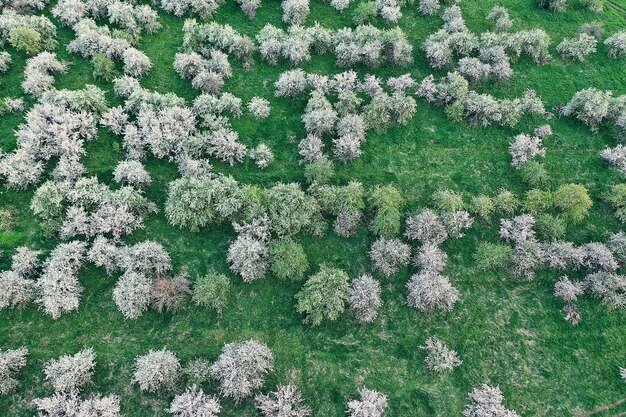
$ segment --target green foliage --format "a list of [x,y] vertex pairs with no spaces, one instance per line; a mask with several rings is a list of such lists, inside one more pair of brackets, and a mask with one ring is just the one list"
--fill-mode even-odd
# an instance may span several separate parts
[[610,190],[605,194],[605,200],[610,203],[613,207],[615,211],[615,216],[621,223],[626,223],[626,184],[618,184],[611,186]]
[[489,220],[496,208],[494,201],[489,196],[482,195],[472,197],[470,204],[470,212],[480,217],[485,220]]
[[462,210],[464,209],[464,204],[462,195],[452,190],[448,189],[443,189],[435,192],[432,197],[434,207],[439,210],[443,212],[450,212]]
[[511,192],[507,190],[501,190],[498,195],[494,197],[493,201],[497,211],[505,215],[510,215],[514,214],[519,207],[520,203],[516,196]]
[[168,221],[173,225],[196,231],[212,223],[220,222],[233,216],[242,206],[242,192],[237,182],[230,177],[219,176],[214,178],[205,178],[199,179],[184,177],[172,181],[169,185],[165,211]]
[[113,60],[108,57],[102,53],[97,53],[92,56],[91,62],[93,67],[93,77],[98,80],[111,81],[116,75],[115,66]]
[[18,26],[10,30],[9,35],[9,43],[18,50],[24,51],[31,55],[35,55],[43,50],[41,34],[32,28],[23,26]]
[[510,246],[485,242],[481,242],[478,246],[474,255],[475,266],[482,271],[492,270],[507,267],[512,250]]
[[587,215],[589,210],[593,204],[587,190],[584,186],[577,184],[567,184],[559,187],[553,194],[553,202],[555,207],[560,210],[565,219],[574,223],[580,223]]
[[299,313],[306,315],[304,322],[313,326],[317,326],[321,324],[323,320],[335,321],[345,309],[345,301],[347,297],[349,286],[349,277],[344,271],[321,264],[319,272],[309,278],[303,287],[301,291],[296,294],[297,303],[296,308]]
[[192,300],[196,305],[214,310],[221,314],[227,303],[228,299],[228,295],[231,289],[231,281],[225,274],[221,274],[211,270],[207,275],[199,276],[195,279],[193,289]]
[[295,281],[299,281],[303,279],[309,267],[308,260],[303,248],[300,244],[289,238],[285,238],[271,243],[269,250],[269,255],[272,265],[271,270],[279,279],[287,279]]
[[363,1],[358,4],[353,13],[353,21],[355,25],[358,25],[372,23],[374,22],[377,16],[377,9],[375,3],[372,1]]
[[329,183],[332,178],[335,174],[333,162],[327,158],[323,158],[306,165],[304,169],[304,173],[306,180],[309,184],[313,184],[320,185]]
[[266,203],[268,214],[272,222],[272,229],[280,236],[292,236],[307,228],[314,226],[315,216],[319,215],[319,207],[314,198],[306,194],[297,183],[279,183],[265,192]]
[[376,235],[388,238],[399,234],[401,226],[401,210],[404,200],[399,191],[392,185],[386,185],[384,186],[376,186],[372,191],[370,197],[370,202],[375,211],[374,217],[370,224],[370,230]]
[[465,114],[465,107],[461,101],[455,101],[455,102],[445,107],[445,113],[447,117],[451,122],[458,123],[462,122]]
[[524,210],[534,215],[537,215],[550,209],[553,207],[553,197],[551,192],[537,189],[533,189],[528,191],[525,195],[525,199],[523,203]]
[[532,160],[527,162],[520,168],[520,172],[523,180],[526,184],[533,188],[544,188],[549,186],[550,182],[550,178],[548,172],[543,164],[535,160]]
[[6,207],[6,206],[0,209],[0,231],[5,232],[11,232],[16,225],[15,213],[15,209],[12,207]]
[[542,213],[536,218],[535,229],[539,237],[543,241],[550,241],[562,239],[565,236],[567,223],[562,218],[546,213]]

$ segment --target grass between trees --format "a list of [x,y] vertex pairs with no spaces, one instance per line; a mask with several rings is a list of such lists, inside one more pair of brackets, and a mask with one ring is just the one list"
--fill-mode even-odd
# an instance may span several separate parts
[[[8,349],[26,345],[31,352],[17,393],[0,398],[0,415],[30,417],[29,401],[53,392],[43,381],[42,365],[46,360],[93,346],[98,362],[90,391],[120,394],[123,411],[130,416],[162,416],[170,399],[141,393],[131,382],[134,357],[166,346],[186,362],[199,356],[215,361],[224,343],[252,338],[265,342],[274,352],[276,370],[265,385],[269,390],[288,379],[299,386],[307,402],[319,416],[344,416],[346,397],[355,397],[361,384],[388,394],[388,416],[459,416],[471,387],[484,383],[501,386],[508,407],[525,416],[571,416],[626,397],[626,385],[618,376],[618,366],[625,366],[626,320],[622,311],[610,309],[587,296],[578,303],[584,320],[575,328],[562,319],[561,304],[551,293],[560,274],[541,270],[531,283],[512,276],[509,272],[481,273],[474,267],[473,254],[481,241],[497,242],[498,221],[479,222],[463,238],[447,241],[443,246],[450,259],[446,274],[462,294],[453,311],[422,313],[407,307],[405,285],[412,271],[406,267],[389,279],[380,276],[384,303],[374,323],[362,325],[348,315],[314,328],[304,325],[296,309],[294,296],[302,284],[278,280],[270,273],[267,278],[248,284],[233,276],[229,302],[221,314],[190,305],[182,311],[162,314],[150,311],[136,321],[125,321],[110,298],[115,281],[91,265],[81,271],[81,282],[85,289],[79,309],[55,322],[32,305],[24,310],[5,310],[0,315],[0,346]],[[540,121],[526,120],[515,128],[473,128],[464,123],[451,123],[440,110],[419,99],[417,113],[407,127],[393,127],[383,134],[370,132],[361,157],[349,164],[338,164],[334,183],[343,184],[354,178],[367,186],[392,183],[404,194],[407,214],[427,205],[434,190],[448,187],[464,193],[495,195],[501,187],[520,193],[526,190],[519,173],[511,168],[508,146],[515,133],[530,132]],[[541,27],[552,36],[553,62],[540,68],[525,57],[512,65],[516,75],[507,83],[482,83],[477,90],[502,98],[520,96],[526,88],[535,88],[549,109],[570,99],[575,91],[591,86],[626,94],[626,69],[623,61],[608,59],[603,45],[583,63],[566,63],[553,50],[562,38],[573,36],[580,24],[595,20],[602,21],[608,35],[624,27],[624,15],[618,1],[608,4],[599,16],[573,3],[566,13],[552,14],[537,8],[532,0],[507,1],[515,29]],[[270,66],[256,57],[250,71],[233,59],[234,76],[223,87],[245,101],[257,95],[269,99],[273,112],[266,121],[243,117],[231,123],[246,145],[269,144],[276,160],[263,172],[249,160],[233,167],[216,163],[216,171],[228,173],[239,181],[267,186],[279,181],[304,181],[303,167],[298,164],[297,140],[306,135],[300,119],[306,99],[278,99],[273,96],[273,83],[288,64]],[[602,241],[621,227],[599,196],[623,178],[599,158],[599,150],[615,144],[615,134],[602,130],[596,135],[569,117],[551,122],[555,134],[546,141],[546,164],[553,188],[572,182],[587,186],[594,201],[590,216],[578,226],[568,228],[566,238],[575,242]],[[157,240],[170,252],[175,268],[186,265],[193,276],[213,270],[228,273],[226,251],[235,234],[229,224],[193,232],[169,226],[162,212],[168,183],[179,176],[173,164],[149,157],[146,166],[153,179],[146,196],[162,210],[146,219],[146,229],[134,232],[126,241]],[[141,85],[162,92],[172,91],[190,101],[198,94],[171,68],[175,53],[182,42],[182,19],[158,12],[163,27],[153,35],[144,35],[139,47],[155,64]],[[374,238],[363,228],[347,241],[329,232],[322,238],[298,236],[312,265],[309,276],[323,263],[345,270],[352,279],[372,269],[367,253]],[[18,222],[13,232],[0,233],[1,269],[8,269],[12,250],[22,244],[50,250],[57,242],[41,235],[37,222],[28,208],[33,189],[18,193],[1,189],[0,203],[16,209]],[[399,24],[413,45],[415,62],[407,69],[417,81],[429,74],[445,75],[428,67],[420,43],[441,26],[441,18],[420,16],[413,7],[405,7]],[[70,63],[70,70],[56,78],[55,87],[76,89],[92,83],[106,90],[109,105],[120,104],[108,82],[95,82],[89,62],[64,50],[74,33],[59,26],[58,57]],[[97,138],[87,144],[83,160],[90,174],[109,184],[115,164],[124,157],[119,138],[101,128]],[[281,27],[280,1],[265,0],[252,22],[229,0],[213,18],[253,37],[267,22]],[[458,352],[464,363],[452,373],[440,376],[423,367],[424,352],[418,348],[430,337],[438,337]],[[312,2],[307,25],[316,21],[330,27],[350,26],[357,0],[342,15],[323,2]],[[2,96],[19,96],[26,55],[10,50],[14,62],[0,80]],[[469,29],[482,32],[491,26],[484,18],[497,1],[475,0],[461,4]],[[22,116],[8,115],[0,123],[0,147],[6,152],[16,147],[13,131],[22,121]],[[251,400],[238,404],[224,399],[222,416],[257,416]],[[331,75],[339,71],[330,55],[316,56],[302,68]],[[405,74],[406,68],[355,68],[361,74],[371,72],[384,77]]]

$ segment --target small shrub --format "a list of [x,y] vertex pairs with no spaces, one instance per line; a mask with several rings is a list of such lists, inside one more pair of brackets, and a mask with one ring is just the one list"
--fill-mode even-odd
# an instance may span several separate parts
[[543,164],[537,161],[527,161],[520,169],[521,176],[524,182],[529,186],[533,188],[540,188],[547,187],[550,183],[550,177],[548,172]]
[[535,228],[541,240],[552,241],[559,240],[565,236],[567,224],[561,217],[557,217],[546,213],[544,213],[537,216]]
[[148,354],[139,357],[135,360],[134,369],[133,382],[138,384],[141,390],[152,393],[170,393],[176,391],[181,374],[181,366],[179,360],[174,353],[165,348],[158,351],[150,350]]
[[206,395],[202,390],[193,386],[188,388],[185,392],[174,397],[167,412],[177,417],[217,417],[221,409],[220,405],[217,398]]
[[432,337],[426,340],[425,345],[419,348],[429,351],[424,361],[426,368],[437,373],[442,373],[453,370],[462,364],[457,352],[451,349],[440,340]]
[[219,388],[220,392],[223,396],[231,398],[238,402],[252,395],[253,391],[262,387],[268,374],[273,370],[273,355],[269,348],[263,343],[252,340],[239,343],[229,343],[224,346],[220,355],[215,363],[211,366],[211,374],[219,383]]
[[112,81],[116,76],[115,66],[113,60],[103,53],[95,53],[91,59],[91,63],[93,67],[93,77],[97,80]]
[[372,1],[363,1],[358,4],[353,13],[353,17],[352,19],[355,25],[363,25],[372,23],[376,20],[377,12],[376,4]]
[[584,186],[576,184],[568,184],[559,187],[553,194],[553,198],[554,206],[558,209],[560,209],[564,218],[574,223],[580,223],[587,215],[589,210],[593,204],[587,190]]
[[228,295],[231,288],[231,284],[230,280],[225,274],[221,274],[211,270],[208,274],[197,277],[194,283],[192,300],[196,305],[217,311],[220,315],[227,304]]
[[322,263],[319,272],[309,278],[299,293],[295,295],[297,302],[296,308],[299,313],[306,315],[304,322],[314,326],[321,324],[323,320],[336,320],[345,308],[345,302],[349,292],[348,276],[345,272],[339,269],[329,267]]
[[349,417],[382,417],[387,407],[387,396],[377,391],[363,387],[359,389],[360,399],[352,399],[347,402],[347,410]]
[[502,404],[504,398],[499,388],[500,387],[492,387],[484,384],[480,387],[474,388],[468,395],[470,402],[465,408],[463,412],[463,416],[468,417],[519,417],[519,415],[514,411],[506,409]]
[[300,244],[289,238],[285,238],[274,242],[270,245],[269,252],[269,256],[271,263],[271,271],[280,279],[287,279],[295,281],[299,281],[303,279],[309,267],[308,260],[303,248]]
[[9,394],[15,390],[19,384],[18,380],[16,379],[17,375],[26,364],[26,359],[28,355],[28,349],[21,347],[21,348],[10,350],[0,350],[0,397]]
[[153,307],[159,312],[166,311],[175,311],[181,309],[185,303],[188,297],[191,293],[190,282],[186,273],[182,273],[171,278],[165,277],[161,277],[157,278],[153,281],[151,299]]
[[410,246],[396,238],[392,239],[378,238],[372,245],[369,254],[372,261],[373,267],[387,277],[391,276],[397,272],[400,266],[408,265],[410,258]]
[[353,281],[348,294],[348,303],[352,313],[360,322],[367,323],[372,322],[377,317],[378,309],[382,306],[381,291],[380,283],[368,274],[358,277]]
[[413,275],[407,285],[408,291],[407,304],[412,307],[422,311],[428,311],[437,308],[445,310],[451,310],[459,297],[459,291],[452,286],[448,278],[437,273],[428,271]]
[[294,384],[278,385],[277,390],[266,395],[257,395],[255,398],[255,406],[264,417],[306,417],[312,415],[312,410],[303,404],[304,401],[300,392]]
[[95,354],[92,348],[87,348],[73,355],[64,355],[59,358],[48,361],[44,366],[44,372],[46,376],[46,380],[50,381],[56,392],[65,392],[74,390],[82,387],[90,382],[92,377],[95,365]]

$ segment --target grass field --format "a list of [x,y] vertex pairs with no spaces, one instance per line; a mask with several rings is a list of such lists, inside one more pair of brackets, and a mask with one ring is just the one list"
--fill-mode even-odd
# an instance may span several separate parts
[[[558,273],[541,270],[534,281],[524,281],[506,272],[481,274],[473,267],[473,252],[480,241],[498,242],[498,219],[477,223],[462,239],[447,241],[443,247],[450,257],[446,273],[462,295],[452,312],[421,313],[406,306],[406,283],[413,271],[407,267],[389,279],[382,278],[384,305],[374,324],[362,325],[345,313],[339,320],[311,329],[294,309],[294,296],[301,284],[283,282],[270,275],[249,285],[233,276],[233,290],[223,316],[191,305],[175,314],[150,311],[135,321],[124,321],[110,296],[116,280],[90,264],[81,271],[81,282],[85,289],[79,310],[54,321],[32,304],[25,309],[0,311],[0,349],[27,346],[31,353],[16,393],[0,398],[0,416],[32,416],[31,399],[53,393],[41,370],[46,360],[93,346],[98,365],[89,392],[118,393],[127,416],[162,416],[170,398],[141,393],[131,382],[134,357],[165,346],[177,353],[183,362],[200,357],[215,360],[224,343],[254,338],[265,342],[274,352],[276,368],[265,388],[290,380],[298,384],[316,416],[344,416],[346,397],[354,397],[362,384],[388,394],[390,417],[459,416],[471,387],[483,383],[501,386],[507,406],[523,416],[572,416],[626,397],[626,383],[619,378],[618,366],[626,366],[626,318],[623,311],[610,309],[587,296],[579,304],[583,322],[574,328],[562,318],[562,303],[551,295]],[[350,164],[337,164],[337,185],[354,178],[367,186],[392,183],[404,194],[406,215],[428,205],[432,192],[445,186],[462,192],[494,194],[503,187],[522,194],[526,189],[518,173],[511,167],[508,146],[514,134],[531,130],[543,121],[525,119],[516,129],[475,128],[448,120],[442,110],[418,99],[418,111],[408,126],[392,128],[382,134],[370,132],[361,157]],[[574,1],[567,12],[554,15],[538,9],[532,0],[510,0],[506,2],[516,29],[541,27],[552,36],[553,62],[541,68],[524,57],[512,65],[516,74],[508,83],[482,83],[477,89],[502,98],[519,96],[528,88],[536,89],[549,109],[568,100],[578,90],[591,86],[626,94],[626,62],[608,59],[603,44],[585,63],[564,63],[553,50],[563,37],[573,36],[582,22],[602,21],[608,35],[626,27],[626,0],[608,2],[602,14],[593,14]],[[273,83],[288,64],[269,66],[256,54],[251,71],[232,58],[234,73],[223,88],[246,101],[257,94],[271,101],[272,115],[262,122],[246,116],[232,122],[247,146],[265,140],[277,157],[267,170],[261,171],[250,161],[232,167],[216,163],[216,171],[228,173],[241,182],[270,185],[278,181],[304,182],[303,168],[298,162],[297,143],[288,139],[306,135],[300,120],[306,101],[273,98]],[[599,150],[616,144],[615,133],[605,128],[596,135],[569,117],[551,121],[554,135],[546,140],[546,163],[553,186],[573,182],[586,186],[595,202],[590,215],[581,225],[568,229],[566,239],[575,242],[602,241],[621,228],[600,196],[612,185],[623,181],[622,175],[599,159]],[[193,233],[170,226],[163,215],[167,184],[179,176],[174,164],[148,158],[147,167],[154,180],[146,194],[162,211],[147,218],[145,229],[133,233],[126,241],[157,240],[171,253],[175,267],[187,266],[193,276],[213,268],[227,273],[226,250],[235,233],[227,224]],[[197,93],[172,70],[173,57],[182,42],[183,19],[160,13],[161,29],[153,35],[144,35],[139,47],[155,65],[141,82],[143,87],[161,92],[172,91],[191,102]],[[299,237],[314,268],[322,261],[345,270],[351,277],[372,270],[367,253],[373,237],[363,226],[357,235],[347,240],[330,233],[322,238]],[[21,244],[49,250],[58,242],[43,236],[29,206],[33,190],[18,192],[0,190],[0,206],[15,206],[19,223],[13,232],[0,233],[0,269],[8,269],[13,249]],[[432,72],[420,47],[426,36],[441,27],[440,17],[425,18],[408,5],[399,23],[414,47],[414,64],[406,68],[355,69],[361,74],[370,72],[386,77],[410,72],[417,81]],[[58,56],[72,64],[69,71],[56,79],[55,87],[77,89],[92,83],[106,90],[110,105],[120,104],[109,83],[95,82],[89,62],[64,50],[74,35],[70,29],[59,28]],[[234,1],[228,0],[213,18],[253,37],[268,22],[282,27],[280,0],[264,0],[255,20],[249,21]],[[89,173],[110,184],[115,163],[124,157],[114,135],[102,128],[97,138],[88,144],[84,161]],[[425,371],[422,351],[418,348],[430,336],[437,336],[459,352],[464,364],[444,377]],[[317,21],[328,27],[350,26],[357,0],[341,15],[325,2],[313,1],[307,25]],[[26,55],[9,48],[14,61],[9,71],[0,77],[0,96],[20,96]],[[468,28],[477,32],[490,30],[490,22],[484,19],[496,0],[465,0],[461,5]],[[0,119],[0,148],[6,152],[15,148],[14,131],[24,118],[12,115]],[[302,68],[327,74],[340,72],[332,55],[316,55]],[[258,416],[250,400],[238,405],[223,399],[223,416]],[[623,407],[596,415],[606,417],[626,411]]]

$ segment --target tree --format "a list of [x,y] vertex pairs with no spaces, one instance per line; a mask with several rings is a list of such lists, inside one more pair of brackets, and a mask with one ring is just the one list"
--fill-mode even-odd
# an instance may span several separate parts
[[64,355],[56,359],[48,361],[44,366],[44,372],[46,376],[46,380],[50,381],[56,392],[69,392],[82,387],[90,382],[96,364],[95,360],[96,356],[92,348],[87,348],[73,355]]
[[242,162],[246,154],[247,148],[246,146],[238,141],[239,137],[237,133],[229,129],[221,128],[209,134],[207,139],[208,145],[207,150],[209,154],[232,166],[236,162]]
[[122,255],[120,265],[126,270],[142,273],[151,278],[163,275],[171,270],[171,260],[169,254],[162,245],[157,242],[148,240],[126,247]]
[[216,362],[211,366],[211,374],[219,383],[219,389],[222,395],[233,399],[238,402],[252,395],[253,391],[262,387],[268,374],[273,370],[273,355],[270,349],[263,343],[253,340],[243,342],[225,344]]
[[38,416],[43,417],[123,417],[120,413],[120,398],[114,395],[104,396],[97,394],[93,394],[85,399],[80,398],[77,391],[69,391],[71,392],[55,393],[52,397],[38,398],[32,401],[38,410]]
[[513,274],[518,276],[522,276],[530,280],[534,278],[534,271],[544,262],[545,258],[541,245],[535,241],[528,240],[518,244],[514,247],[510,257],[510,262]]
[[270,222],[268,217],[265,215],[249,223],[242,225],[234,224],[235,229],[238,233],[237,239],[229,246],[227,259],[229,263],[232,272],[241,275],[244,281],[248,283],[264,277],[269,266],[268,257],[268,248],[270,237]]
[[503,240],[518,244],[530,241],[536,241],[534,229],[533,228],[535,224],[535,219],[532,215],[525,214],[518,216],[511,219],[501,219],[500,236]]
[[291,384],[277,386],[277,390],[266,395],[259,394],[255,398],[255,403],[256,407],[264,417],[306,417],[312,414],[311,409],[303,404],[304,400],[296,385]]
[[626,147],[620,144],[619,143],[616,147],[612,148],[607,148],[602,151],[600,155],[604,159],[610,164],[616,166],[620,171],[624,175],[626,175]]
[[25,278],[13,270],[0,272],[0,310],[9,307],[22,307],[35,298],[35,282],[27,278]]
[[7,71],[12,61],[11,55],[7,52],[6,51],[2,51],[1,53],[0,51],[0,73],[3,73]]
[[472,197],[470,203],[470,211],[474,214],[482,218],[483,220],[488,221],[494,212],[496,208],[495,204],[492,198],[481,194],[482,195],[474,196]]
[[116,74],[114,61],[103,53],[97,53],[92,56],[91,61],[93,68],[92,74],[94,78],[98,80],[111,81],[114,79]]
[[275,97],[295,97],[302,93],[307,86],[306,74],[303,70],[299,69],[284,71],[275,83]]
[[217,398],[206,395],[202,390],[193,386],[188,388],[185,392],[174,397],[167,412],[174,415],[176,417],[217,417],[221,409],[220,405]]
[[566,38],[556,47],[557,51],[565,60],[574,61],[584,61],[588,55],[596,52],[596,47],[598,42],[595,37],[585,33],[580,33],[577,38]]
[[113,173],[114,179],[117,182],[121,184],[127,184],[137,188],[141,189],[149,185],[152,181],[149,174],[141,163],[141,162],[133,160],[127,160],[125,161],[121,161],[116,167]]
[[482,386],[474,388],[468,395],[470,402],[464,409],[463,414],[466,417],[519,417],[517,413],[514,411],[506,409],[502,404],[504,397],[498,387],[494,387],[484,384]]
[[512,158],[512,167],[519,168],[532,159],[538,156],[545,156],[546,150],[542,146],[542,139],[537,136],[531,136],[524,134],[520,134],[515,137],[514,141],[509,148]]
[[362,387],[359,390],[360,399],[352,399],[347,402],[347,411],[350,417],[382,417],[387,407],[387,396],[377,391]]
[[504,7],[500,6],[494,6],[489,13],[486,18],[494,22],[494,31],[498,33],[505,32],[512,28],[513,21],[510,19],[508,10]]
[[578,223],[584,219],[587,215],[589,210],[593,204],[587,190],[584,186],[577,184],[567,184],[559,187],[553,194],[553,200],[555,207],[561,210],[564,217],[574,223]]
[[168,196],[165,206],[165,214],[171,224],[195,231],[210,224],[220,222],[229,218],[239,211],[242,205],[242,191],[238,183],[230,177],[217,176],[198,178],[184,177],[170,182],[168,189]]
[[407,284],[408,291],[407,302],[409,306],[424,311],[440,308],[446,310],[451,310],[459,297],[459,291],[451,285],[448,278],[437,273],[429,271],[425,271],[418,274],[413,275]]
[[324,319],[335,321],[345,309],[345,302],[349,292],[348,276],[344,271],[321,264],[319,272],[310,277],[296,296],[297,302],[296,308],[299,313],[306,315],[304,322],[316,327],[321,324]]
[[420,247],[415,257],[414,264],[422,271],[429,271],[438,273],[444,270],[446,266],[448,257],[446,253],[435,245],[431,244],[425,244]]
[[309,0],[284,0],[281,4],[283,11],[283,22],[289,25],[296,25],[304,23],[309,13]]
[[24,347],[16,349],[0,350],[0,396],[6,395],[14,391],[18,387],[19,383],[16,377],[19,372],[26,364],[26,359],[28,355],[28,349]]
[[381,292],[381,288],[379,282],[369,275],[364,274],[354,280],[349,290],[347,300],[350,308],[350,312],[355,316],[357,320],[363,323],[368,323],[374,321],[377,315],[379,309],[382,305]]
[[616,184],[611,186],[610,190],[604,195],[605,199],[615,210],[615,215],[618,220],[623,223],[626,223],[626,184]]
[[372,261],[373,268],[379,271],[388,278],[397,272],[400,266],[408,265],[410,258],[410,246],[396,238],[388,239],[380,237],[372,245],[369,254]]
[[215,310],[220,314],[227,305],[227,300],[231,287],[231,283],[229,278],[225,274],[221,274],[211,270],[208,274],[196,278],[194,284],[192,300],[196,305]]
[[608,48],[608,53],[609,57],[613,58],[617,58],[621,57],[626,56],[626,30],[620,30],[605,40],[604,43]]
[[142,391],[153,393],[164,393],[173,392],[177,389],[177,385],[181,375],[181,366],[179,360],[175,354],[165,348],[158,351],[151,350],[145,355],[136,358],[134,365],[133,383],[137,383]]
[[611,235],[607,243],[607,247],[610,249],[614,256],[617,261],[622,264],[626,263],[626,234],[621,231]]
[[319,212],[319,206],[313,197],[306,194],[297,183],[279,183],[267,190],[265,195],[267,211],[271,222],[272,229],[278,236],[292,236],[312,226],[315,219]]
[[38,295],[36,301],[44,310],[48,314],[55,320],[59,318],[64,313],[78,309],[81,294],[83,289],[78,280],[77,273],[82,264],[86,247],[85,242],[74,241],[72,242],[59,244],[52,252],[45,263],[43,274],[37,282],[37,291]]
[[144,75],[152,68],[152,64],[150,60],[147,55],[140,51],[135,48],[126,48],[122,55],[123,63],[124,66],[123,69],[125,73],[133,77],[138,78],[142,77]]
[[191,284],[186,270],[172,277],[158,277],[152,281],[152,290],[151,299],[152,305],[158,312],[167,311],[176,311],[182,309],[191,292]]
[[285,238],[272,243],[269,248],[269,256],[271,263],[271,270],[278,278],[299,281],[303,279],[309,267],[308,260],[303,248],[300,244],[289,238]]
[[255,148],[249,151],[249,156],[254,160],[256,165],[261,169],[265,169],[274,159],[274,155],[270,147],[264,143],[259,143]]
[[46,52],[42,52],[37,55],[28,59],[24,73],[25,77],[22,87],[26,93],[36,97],[40,97],[46,91],[52,88],[54,81],[53,73],[64,73],[67,69],[67,65],[65,62],[58,60],[54,53]]
[[353,23],[358,26],[374,23],[377,15],[377,11],[376,4],[372,1],[365,1],[359,3],[356,7],[353,14]]
[[376,212],[370,224],[370,230],[376,235],[388,238],[392,237],[400,232],[401,222],[401,208],[404,202],[404,199],[396,188],[393,185],[377,186],[371,191],[370,202]]
[[271,109],[269,101],[261,97],[255,96],[250,101],[247,106],[248,110],[252,116],[259,119],[263,119],[267,118],[270,114]]
[[584,281],[585,288],[602,302],[612,308],[623,308],[626,304],[626,276],[616,274],[602,271],[603,272],[597,272],[587,275]]
[[584,293],[584,289],[582,283],[578,282],[572,282],[567,276],[563,276],[557,282],[554,287],[554,296],[568,303],[575,302],[578,296]]
[[431,16],[433,15],[439,10],[440,6],[439,0],[420,0],[419,2],[418,11],[423,14],[426,15]]
[[444,343],[440,340],[431,336],[426,341],[424,346],[420,346],[420,348],[428,352],[424,360],[424,364],[428,370],[439,373],[442,373],[453,370],[462,364],[457,352],[451,349]]
[[448,237],[448,233],[445,226],[438,215],[432,209],[425,209],[417,215],[409,216],[406,221],[406,226],[405,237],[410,240],[418,240],[424,243],[434,244],[436,245],[444,242]]
[[152,280],[141,273],[134,272],[130,270],[122,275],[118,281],[113,291],[113,300],[122,314],[127,319],[136,319],[144,313],[148,308],[152,300]]
[[596,132],[603,121],[608,116],[610,103],[612,96],[611,91],[602,91],[595,88],[587,88],[575,93],[571,100],[561,109],[564,116],[573,116],[591,128],[592,131]]
[[609,248],[605,244],[594,242],[590,242],[580,246],[583,254],[583,264],[589,268],[598,268],[607,271],[613,271],[618,268],[618,264]]

